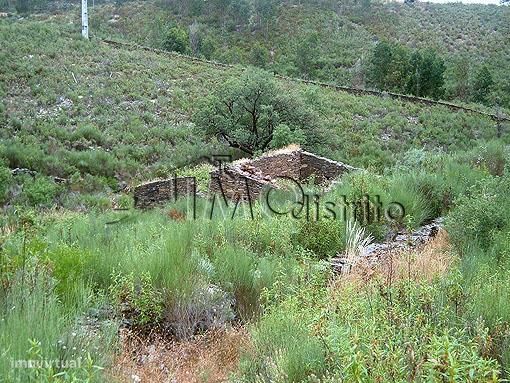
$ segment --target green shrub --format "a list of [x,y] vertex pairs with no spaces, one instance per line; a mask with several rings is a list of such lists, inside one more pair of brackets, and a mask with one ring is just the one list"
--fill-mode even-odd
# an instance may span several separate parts
[[25,177],[23,187],[22,198],[26,200],[30,205],[35,206],[47,206],[51,205],[55,198],[57,194],[58,190],[58,186],[51,180],[47,177],[37,175],[35,178]]
[[3,166],[0,161],[0,205],[5,201],[7,197],[7,193],[12,181],[12,176],[9,168]]
[[208,189],[210,174],[214,167],[208,163],[204,163],[193,167],[187,167],[180,169],[176,172],[177,176],[194,177],[196,182],[197,190],[204,191]]
[[135,277],[133,273],[127,275],[123,275],[115,271],[112,277],[112,283],[109,289],[110,293],[114,298],[119,308],[125,316],[133,319],[135,325],[158,324],[163,317],[164,303],[162,293],[155,287],[149,273],[143,273]]
[[86,150],[88,151],[76,152],[68,152],[68,159],[71,165],[80,170],[82,174],[84,173],[88,173],[95,176],[100,176],[113,177],[119,170],[121,166],[116,158],[110,153],[103,150]]
[[463,338],[463,334],[446,334],[441,336],[433,336],[428,347],[428,357],[423,366],[422,378],[426,381],[447,381],[454,382],[458,381],[481,382],[498,382],[500,373],[497,362],[480,357],[477,345],[473,343],[463,343],[458,340]]
[[163,44],[163,48],[169,51],[174,51],[180,53],[187,53],[188,49],[188,34],[186,30],[178,26],[173,26],[175,27],[170,28],[168,32],[165,40]]
[[411,177],[407,174],[403,174],[392,177],[389,181],[388,197],[392,200],[390,202],[396,202],[400,204],[404,207],[405,215],[400,223],[412,229],[416,229],[428,219],[434,216],[433,207],[428,204],[429,200],[430,194],[436,192],[431,184],[427,185],[424,177],[417,178],[420,176]]
[[273,382],[304,382],[313,377],[320,378],[326,369],[326,354],[319,339],[314,337],[298,317],[294,317],[292,313],[284,311],[277,311],[266,316],[254,327],[252,334],[254,351],[252,355],[248,354],[241,360],[240,369],[246,380],[250,382],[268,381]]
[[45,154],[38,145],[30,144],[25,144],[15,141],[13,142],[5,141],[4,145],[0,146],[0,156],[6,159],[9,167],[13,169],[16,168],[27,168],[33,170],[40,170],[44,164]]
[[479,183],[469,190],[469,194],[461,197],[456,202],[456,208],[454,208],[447,218],[447,228],[453,241],[462,247],[472,244],[476,244],[485,249],[489,248],[493,242],[494,236],[496,232],[505,228],[510,222],[508,213],[506,196],[510,190],[510,184],[508,176],[497,179],[487,180],[483,183]]
[[305,144],[306,142],[305,136],[300,129],[291,130],[288,125],[284,124],[280,124],[275,128],[271,142],[271,148],[279,148],[284,147],[290,144]]
[[77,128],[73,133],[71,137],[73,141],[77,141],[81,139],[84,139],[98,145],[101,145],[103,141],[103,137],[102,133],[96,126],[90,125],[82,125]]
[[234,295],[236,311],[240,318],[246,321],[258,315],[260,311],[260,295],[262,288],[269,283],[271,279],[257,271],[257,264],[254,255],[242,249],[235,249],[228,246],[216,252],[213,260],[215,277],[218,282],[225,290],[230,291]]
[[317,221],[311,220],[300,222],[299,226],[299,230],[294,239],[305,249],[311,251],[320,258],[326,258],[331,257],[342,251],[345,246],[345,231],[344,224],[339,220],[321,219]]
[[261,45],[257,44],[252,47],[250,53],[250,63],[251,65],[259,67],[264,68],[266,67],[269,61],[269,53],[267,49]]
[[[76,325],[76,319],[95,303],[91,302],[92,291],[82,284],[74,295],[74,301],[63,304],[53,292],[54,282],[46,273],[44,267],[32,257],[28,261],[22,275],[17,275],[15,279],[11,280],[9,289],[0,288],[0,311],[2,315],[2,326],[0,326],[0,350],[5,357],[0,360],[0,374],[5,381],[14,382],[43,381],[59,381],[64,374],[71,381],[104,382],[101,370],[110,362],[109,357],[114,350],[117,327],[114,322],[101,326],[93,337],[81,327]],[[64,367],[54,366],[39,368],[13,368],[11,364],[15,360],[60,361]]]
[[65,297],[68,294],[72,293],[75,288],[81,284],[88,283],[89,275],[86,273],[90,271],[90,265],[91,255],[86,251],[74,247],[66,246],[60,246],[45,253],[45,259],[49,268],[52,272],[52,276],[56,281],[56,291],[61,297]]

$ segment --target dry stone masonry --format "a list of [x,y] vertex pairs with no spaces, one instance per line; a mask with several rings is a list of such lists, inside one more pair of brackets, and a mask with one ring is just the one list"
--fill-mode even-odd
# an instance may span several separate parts
[[[216,194],[234,200],[255,200],[266,190],[270,188],[278,188],[278,181],[289,178],[297,182],[304,182],[312,179],[316,184],[326,186],[345,173],[354,170],[351,166],[309,153],[296,146],[292,146],[281,150],[270,152],[252,160],[244,159],[214,170],[210,173],[209,194],[211,196]],[[196,192],[194,181],[193,177],[179,177],[171,179],[155,181],[136,186],[134,198],[136,207],[144,209],[156,206]]]
[[303,182],[313,178],[316,184],[327,185],[345,173],[355,169],[351,166],[309,153],[297,147],[271,152],[252,160],[240,160],[223,168],[212,171],[209,189],[209,194],[222,194],[231,199],[255,200],[268,188],[278,188],[277,181],[287,178],[299,182]]
[[195,180],[193,177],[177,177],[167,180],[158,180],[139,185],[135,188],[134,199],[135,207],[143,209],[151,208],[164,203],[177,200],[177,198],[189,195],[193,195],[196,191]]

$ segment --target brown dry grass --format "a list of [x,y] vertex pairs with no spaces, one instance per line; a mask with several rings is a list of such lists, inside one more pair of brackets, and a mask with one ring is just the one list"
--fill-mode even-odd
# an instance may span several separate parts
[[177,221],[184,221],[186,218],[186,214],[174,208],[173,208],[169,210],[167,214],[170,219]]
[[182,383],[217,383],[227,381],[228,377],[237,367],[241,352],[249,343],[248,333],[242,328],[234,328],[226,330],[215,330],[199,335],[188,341],[177,342],[167,341],[160,339],[149,341],[141,339],[130,333],[125,333],[122,337],[122,350],[111,372],[112,378],[121,382],[142,382],[157,383],[161,382]]
[[340,289],[347,284],[362,285],[372,280],[387,281],[389,278],[393,282],[404,280],[421,281],[430,281],[446,273],[455,260],[455,258],[452,254],[447,232],[441,229],[434,238],[417,249],[398,252],[394,251],[387,253],[375,264],[367,262],[362,262],[356,265],[352,272],[341,276],[333,282],[333,289]]

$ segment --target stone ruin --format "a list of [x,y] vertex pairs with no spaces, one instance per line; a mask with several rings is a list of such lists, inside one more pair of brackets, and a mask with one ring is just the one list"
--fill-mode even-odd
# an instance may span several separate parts
[[289,179],[302,183],[311,180],[318,185],[327,186],[341,175],[355,169],[351,166],[312,154],[297,147],[291,147],[267,153],[252,160],[240,160],[228,165],[221,169],[216,169],[211,172],[211,178],[209,186],[209,194],[222,194],[231,199],[256,200],[261,193],[270,188],[278,188],[278,181]]
[[408,251],[414,250],[419,248],[434,238],[444,226],[444,219],[440,217],[423,226],[412,232],[409,232],[405,230],[399,231],[382,243],[372,243],[363,249],[363,253],[356,259],[350,260],[343,254],[339,254],[330,261],[334,272],[338,273],[349,272],[352,268],[362,264],[371,267],[376,267],[382,259],[392,254],[399,254]]
[[[313,180],[316,185],[328,186],[336,179],[345,173],[356,169],[346,164],[328,159],[303,150],[295,145],[281,150],[269,152],[255,159],[243,159],[214,170],[210,173],[209,195],[219,194],[233,200],[255,200],[266,190],[273,188],[278,188],[278,181],[287,178],[299,182]],[[197,192],[193,177],[177,177],[172,179],[155,181],[143,184],[135,188],[134,198],[136,207],[146,209],[184,196],[196,194]]]
[[177,200],[180,197],[189,195],[193,195],[196,191],[195,179],[192,177],[175,177],[175,178],[164,180],[158,180],[142,184],[136,187],[134,193],[134,202],[136,208],[145,209],[151,208],[168,202]]

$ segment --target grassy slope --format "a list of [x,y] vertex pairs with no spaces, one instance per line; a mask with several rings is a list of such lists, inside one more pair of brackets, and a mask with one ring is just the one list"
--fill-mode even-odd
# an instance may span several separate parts
[[[242,69],[238,68],[225,69],[191,61],[178,56],[112,47],[97,41],[85,42],[79,38],[76,14],[42,20],[0,21],[0,38],[4,42],[0,60],[5,63],[0,71],[4,120],[0,144],[0,156],[7,160],[10,167],[27,167],[53,176],[68,177],[88,176],[96,183],[114,185],[117,181],[136,182],[143,179],[169,175],[173,169],[198,161],[200,156],[229,150],[205,135],[190,122],[197,105],[197,100]],[[300,94],[315,112],[329,135],[328,141],[312,149],[326,155],[361,166],[373,166],[379,169],[391,164],[402,153],[411,148],[440,148],[449,150],[469,148],[474,142],[495,137],[494,123],[482,117],[461,113],[454,113],[442,107],[427,107],[369,96],[355,96],[327,89],[282,81],[281,85],[286,91]]]
[[[0,340],[21,358],[29,346],[27,338],[41,339],[45,358],[54,358],[60,352],[55,345],[58,338],[72,331],[73,318],[94,303],[78,298],[93,295],[90,289],[68,289],[92,282],[109,292],[113,268],[124,273],[147,271],[180,292],[185,283],[196,282],[197,274],[206,287],[213,283],[242,291],[246,286],[261,286],[260,274],[269,287],[280,270],[281,291],[275,288],[274,306],[252,330],[255,348],[251,364],[245,363],[243,372],[249,377],[257,368],[269,374],[267,380],[277,381],[277,369],[303,375],[333,372],[332,381],[376,378],[404,380],[417,372],[432,381],[444,370],[443,359],[445,350],[452,350],[450,362],[458,380],[463,382],[472,371],[497,369],[495,365],[479,358],[499,357],[500,349],[507,353],[508,334],[501,336],[501,348],[487,352],[474,344],[473,338],[483,345],[499,339],[492,330],[478,334],[478,319],[465,323],[465,319],[488,314],[480,303],[492,302],[509,291],[506,264],[492,281],[481,274],[479,284],[464,286],[455,273],[431,283],[408,281],[409,264],[403,262],[406,277],[400,282],[381,283],[377,280],[361,290],[355,284],[342,290],[325,288],[324,267],[302,255],[294,237],[308,239],[309,228],[294,220],[278,219],[189,226],[182,222],[174,222],[157,212],[140,214],[140,220],[107,227],[110,216],[73,215],[55,218],[57,223],[44,225],[46,234],[30,234],[27,247],[32,270],[50,269],[58,288],[49,290],[44,279],[30,295],[20,287],[18,296],[29,296],[33,304],[19,305],[22,299],[5,301],[2,314],[9,326],[2,326]],[[88,43],[79,39],[77,17],[72,26],[59,16],[53,21],[0,22],[0,37],[2,45],[0,73],[6,120],[0,135],[0,152],[16,165],[38,168],[48,174],[67,176],[76,170],[99,177],[117,173],[120,179],[149,178],[215,149],[190,123],[197,99],[240,69],[219,69],[177,57],[135,50],[118,49],[93,41]],[[315,87],[283,82],[282,87],[302,95],[331,135],[317,150],[357,165],[382,167],[410,148],[466,149],[495,135],[493,124],[484,118],[450,111],[441,107],[431,108],[368,96],[358,97]],[[15,273],[25,255],[25,234],[20,234],[1,247],[3,279],[17,286]],[[481,193],[491,205],[480,204],[479,226],[496,233],[508,219],[491,193]],[[462,233],[468,222],[475,234],[480,230],[465,217],[472,217],[472,205],[457,220]],[[508,322],[508,310],[503,304],[491,306],[493,316]],[[190,255],[216,262],[215,274]],[[484,218],[488,206],[501,214],[501,221]],[[449,188],[462,182],[461,177],[444,177]],[[72,291],[61,303],[54,293]],[[9,368],[7,357],[0,365],[4,377]],[[398,185],[393,188],[415,197],[410,189]],[[502,249],[508,248],[504,231],[500,239]],[[307,281],[302,285],[287,283],[287,279]],[[402,176],[414,174],[406,167]],[[260,292],[254,291],[254,300],[259,300]],[[70,311],[64,319],[59,310]],[[489,381],[476,372],[479,381]],[[410,349],[414,359],[407,363]],[[20,329],[19,323],[31,324]]]
[[467,66],[463,64],[463,70],[471,72],[471,80],[478,67],[482,64],[486,64],[491,70],[499,93],[499,97],[508,100],[508,94],[510,90],[510,78],[507,68],[510,61],[510,8],[484,5],[441,4],[419,3],[411,7],[393,4],[374,8],[369,16],[363,22],[364,27],[380,38],[403,43],[413,48],[422,48],[431,47],[437,49],[443,56],[449,67],[448,76],[453,64],[463,57],[467,58],[469,62]]
[[111,6],[97,7],[92,14],[92,28],[99,36],[112,35],[146,45],[161,47],[169,24],[178,23],[186,27],[197,19],[202,25],[202,36],[208,36],[217,42],[213,57],[224,62],[250,62],[250,52],[256,42],[274,52],[274,59],[270,65],[271,70],[290,75],[302,75],[295,66],[300,59],[296,54],[297,46],[312,33],[317,33],[320,43],[314,56],[318,58],[315,64],[318,68],[313,77],[346,85],[362,85],[362,74],[356,64],[365,60],[375,42],[382,39],[399,42],[413,48],[433,47],[443,54],[446,61],[451,65],[463,56],[470,61],[472,75],[483,62],[493,71],[499,94],[509,92],[510,78],[505,69],[510,58],[509,30],[510,22],[510,9],[506,7],[452,4],[417,4],[413,6],[397,4],[374,5],[367,10],[354,10],[337,5],[319,7],[310,5],[285,5],[280,7],[276,21],[267,35],[261,31],[255,33],[247,26],[235,26],[220,28],[215,19],[209,16],[189,17],[174,14],[152,2],[126,3],[121,6]]
[[[193,160],[212,148],[189,123],[189,116],[195,100],[216,83],[221,82],[225,73],[182,60],[172,60],[155,54],[111,48],[99,42],[85,42],[72,33],[70,26],[45,21],[38,22],[3,23],[1,27],[2,41],[6,42],[2,61],[8,64],[2,70],[3,101],[8,119],[7,126],[2,135],[4,153],[13,143],[35,147],[55,161],[56,170],[36,161],[17,163],[11,158],[11,166],[35,167],[54,175],[68,176],[81,166],[73,158],[73,153],[103,155],[111,169],[97,169],[99,174],[112,176],[112,171],[121,177],[139,175],[145,168],[139,164],[149,164],[153,173],[161,166],[179,166]],[[85,125],[92,128],[88,134]]]

